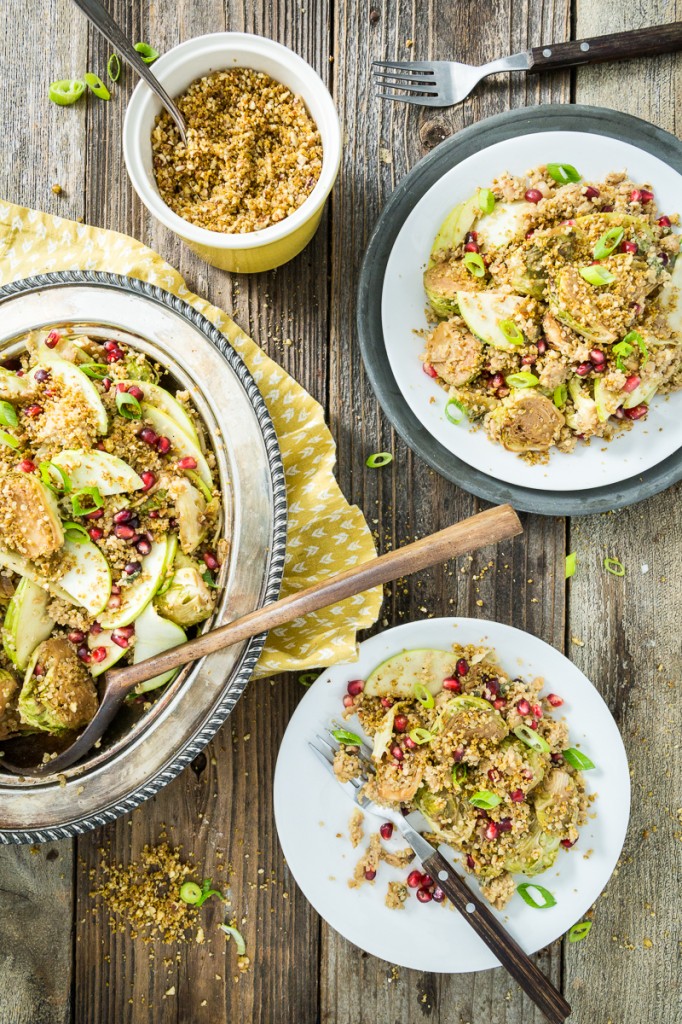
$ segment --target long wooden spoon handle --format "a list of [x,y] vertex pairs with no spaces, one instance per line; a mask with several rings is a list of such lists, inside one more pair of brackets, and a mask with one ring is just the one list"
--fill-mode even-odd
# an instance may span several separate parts
[[136,685],[166,671],[247,639],[305,615],[402,576],[410,574],[470,551],[510,538],[522,532],[522,526],[512,506],[505,505],[485,511],[429,536],[348,570],[246,615],[165,652],[131,666],[109,671],[106,675],[106,683],[127,691]]

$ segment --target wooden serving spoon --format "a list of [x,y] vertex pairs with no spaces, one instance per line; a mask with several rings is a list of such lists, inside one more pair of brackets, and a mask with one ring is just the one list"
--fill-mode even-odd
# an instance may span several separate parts
[[243,641],[302,616],[378,586],[479,548],[516,536],[522,532],[522,526],[512,506],[505,505],[485,511],[415,542],[333,576],[319,583],[270,604],[165,652],[135,664],[106,672],[103,678],[104,686],[98,711],[85,729],[69,747],[52,759],[33,767],[20,767],[3,760],[0,765],[20,776],[45,776],[64,771],[85,755],[102,736],[126,698],[137,685],[159,674]]

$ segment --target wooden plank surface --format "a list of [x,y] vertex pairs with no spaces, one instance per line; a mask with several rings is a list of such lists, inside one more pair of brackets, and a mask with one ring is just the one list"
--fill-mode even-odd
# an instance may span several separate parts
[[[133,194],[123,167],[119,136],[127,97],[135,82],[127,74],[113,102],[57,110],[44,99],[49,80],[105,68],[108,50],[68,0],[52,0],[39,11],[9,0],[13,32],[0,40],[0,124],[7,142],[0,160],[0,196],[130,233],[148,243],[182,271],[191,287],[227,310],[324,405],[339,448],[338,475],[345,493],[363,508],[383,550],[472,513],[481,503],[435,475],[396,438],[373,397],[361,363],[354,330],[354,285],[367,235],[396,182],[425,153],[454,130],[510,107],[571,99],[627,109],[673,131],[680,86],[679,57],[627,65],[627,70],[607,67],[549,76],[492,78],[458,109],[425,111],[379,103],[371,94],[366,67],[372,57],[457,57],[474,62],[544,42],[581,35],[674,19],[673,5],[649,0],[624,14],[616,0],[589,6],[585,0],[524,0],[366,4],[358,0],[240,3],[235,0],[109,2],[110,9],[132,39],[145,39],[163,51],[186,37],[223,29],[263,33],[291,46],[314,65],[333,90],[347,138],[342,171],[323,224],[311,246],[293,264],[257,278],[234,277],[207,267],[150,217]],[[152,801],[117,823],[78,841],[76,858],[68,842],[38,851],[0,849],[0,1024],[168,1024],[237,1022],[355,1024],[431,1019],[438,1024],[539,1024],[540,1017],[500,970],[477,975],[439,976],[399,970],[361,953],[319,922],[289,876],[274,834],[271,781],[278,744],[302,689],[294,677],[254,684],[204,757]],[[568,527],[563,521],[525,516],[525,538],[389,589],[382,625],[427,615],[462,614],[508,621],[567,651],[601,689],[622,728],[634,770],[633,821],[620,870],[597,905],[590,942],[562,950],[558,942],[540,955],[540,967],[564,987],[580,1024],[639,1024],[645,1014],[655,1024],[681,1024],[673,889],[680,846],[673,796],[680,772],[675,654],[679,648],[674,587],[680,578],[679,524],[672,492],[627,512],[572,522],[568,538],[581,566],[567,596],[562,573]],[[163,828],[213,877],[226,878],[253,957],[253,969],[235,981],[234,952],[212,942],[182,950],[177,961],[110,931],[103,916],[92,917],[89,894],[101,855],[126,862]],[[379,474],[364,469],[365,456],[373,450],[393,450],[394,464]],[[606,552],[628,565],[626,582],[603,576],[598,565]],[[65,188],[61,197],[50,192],[55,180]]]

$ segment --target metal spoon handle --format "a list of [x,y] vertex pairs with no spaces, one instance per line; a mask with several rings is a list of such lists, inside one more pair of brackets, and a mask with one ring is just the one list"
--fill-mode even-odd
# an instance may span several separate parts
[[183,117],[177,107],[148,66],[143,60],[117,24],[98,0],[72,0],[87,17],[112,46],[150,87],[158,96],[178,127],[183,143],[186,143],[186,125]]

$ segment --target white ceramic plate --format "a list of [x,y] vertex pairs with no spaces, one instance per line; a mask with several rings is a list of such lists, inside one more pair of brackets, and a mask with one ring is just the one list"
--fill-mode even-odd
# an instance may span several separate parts
[[[483,970],[499,965],[497,960],[465,921],[449,905],[421,904],[411,895],[402,911],[388,910],[384,904],[388,880],[404,880],[407,873],[381,863],[375,884],[349,889],[347,882],[371,832],[377,830],[382,820],[366,815],[364,845],[353,850],[348,839],[348,822],[355,805],[308,748],[308,740],[339,719],[348,680],[364,677],[385,658],[408,648],[428,647],[449,649],[454,642],[491,645],[506,671],[529,678],[543,676],[547,692],[557,692],[566,700],[562,710],[570,727],[571,742],[591,756],[598,768],[585,774],[589,792],[598,794],[593,815],[581,831],[579,842],[570,852],[561,851],[553,868],[535,878],[555,895],[557,906],[544,910],[531,909],[517,893],[498,918],[529,954],[560,937],[587,911],[608,882],[622,848],[628,822],[630,794],[629,769],[621,737],[604,701],[586,677],[560,653],[530,634],[493,622],[461,618],[441,618],[409,623],[387,631],[360,644],[359,660],[324,671],[301,701],[283,737],[275,773],[274,804],[277,829],[287,864],[303,893],[317,911],[336,931],[367,952],[404,967],[425,971],[455,973]],[[394,834],[389,848],[404,848],[405,842]],[[360,732],[356,718],[347,727]]]
[[682,212],[682,176],[662,160],[633,145],[611,137],[572,131],[550,131],[518,136],[493,144],[460,162],[436,182],[416,204],[400,230],[387,263],[382,296],[382,326],[389,363],[404,399],[424,427],[444,446],[463,461],[496,479],[524,487],[556,491],[577,491],[617,483],[650,469],[682,447],[682,392],[653,399],[648,419],[608,444],[595,438],[588,444],[579,443],[570,456],[553,449],[548,465],[530,465],[490,440],[482,429],[451,425],[443,413],[447,393],[421,371],[422,340],[413,331],[427,326],[424,310],[427,303],[421,282],[433,239],[448,212],[503,171],[521,173],[549,160],[573,163],[586,179],[598,180],[610,171],[625,170],[635,181],[652,183],[660,212]]

